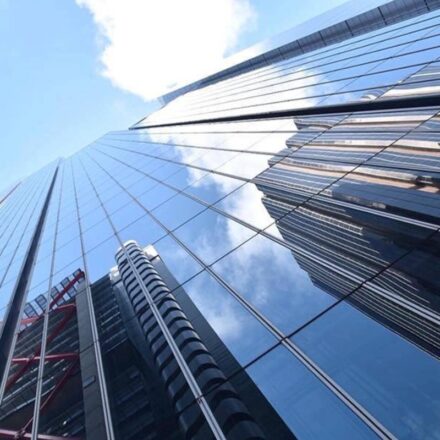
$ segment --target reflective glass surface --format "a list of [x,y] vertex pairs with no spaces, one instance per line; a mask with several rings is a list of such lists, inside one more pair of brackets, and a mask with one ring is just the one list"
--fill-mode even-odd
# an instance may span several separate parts
[[[380,10],[393,21],[379,25],[378,9],[337,31],[323,30],[321,43],[301,54],[277,58],[267,64],[186,92],[130,129],[108,133],[73,156],[50,164],[3,193],[0,200],[0,292],[1,352],[5,375],[0,391],[0,438],[21,434],[32,438],[201,439],[374,439],[440,439],[440,290],[439,107],[435,105],[439,88],[440,15],[435,8],[419,16],[432,2],[414,2],[407,21],[393,13],[396,1]],[[360,103],[363,109],[331,113],[321,105]],[[391,101],[395,104],[379,111],[367,106]],[[295,116],[270,114],[279,111],[295,111]],[[315,45],[311,36],[304,48]]]

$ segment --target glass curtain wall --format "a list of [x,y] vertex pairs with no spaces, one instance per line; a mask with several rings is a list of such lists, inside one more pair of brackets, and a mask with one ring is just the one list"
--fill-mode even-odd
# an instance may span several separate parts
[[[256,113],[347,103],[436,95],[439,89],[440,55],[440,12],[433,12],[201,88],[179,97],[129,130],[110,132],[71,157],[50,165],[22,182],[0,205],[0,319],[4,319],[55,172],[55,180],[26,291],[26,306],[21,311],[0,408],[0,430],[53,435],[48,425],[53,404],[65,407],[60,423],[72,439],[75,423],[82,424],[84,408],[58,392],[61,383],[80,384],[77,311],[68,305],[84,296],[93,311],[89,288],[116,266],[116,252],[126,241],[135,240],[141,247],[152,245],[176,281],[170,290],[178,302],[181,288],[237,362],[225,379],[250,378],[293,436],[300,439],[361,438],[440,439],[440,334],[440,288],[439,107],[356,112],[268,119],[251,117]],[[104,369],[96,378],[104,402],[102,410],[111,438],[112,407],[106,407],[106,379]],[[214,122],[215,117],[250,115],[248,121]],[[97,360],[101,355],[98,330],[93,349]],[[270,431],[269,420],[259,419],[262,431]],[[201,392],[208,402],[215,386]],[[194,397],[187,410],[200,401]]]

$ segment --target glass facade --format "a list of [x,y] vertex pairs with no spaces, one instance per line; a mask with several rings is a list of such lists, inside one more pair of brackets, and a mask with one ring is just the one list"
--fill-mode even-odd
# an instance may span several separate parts
[[[72,156],[49,165],[0,194],[0,438],[141,439],[440,439],[440,197],[440,115],[440,10],[435,2],[411,1],[400,19],[366,28],[366,19],[351,18],[351,37],[329,39],[329,30],[323,30],[326,42],[298,54],[200,85],[178,96],[128,130],[110,132]],[[397,1],[380,10],[385,14],[405,2]]]

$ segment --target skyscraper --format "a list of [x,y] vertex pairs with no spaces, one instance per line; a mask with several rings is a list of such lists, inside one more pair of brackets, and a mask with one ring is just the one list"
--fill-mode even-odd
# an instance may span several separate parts
[[432,0],[352,2],[234,58],[222,70],[162,97],[163,107],[126,130],[109,133],[70,157],[51,164],[0,194],[0,438],[11,439],[321,439],[440,439],[440,298],[439,112],[440,2]]

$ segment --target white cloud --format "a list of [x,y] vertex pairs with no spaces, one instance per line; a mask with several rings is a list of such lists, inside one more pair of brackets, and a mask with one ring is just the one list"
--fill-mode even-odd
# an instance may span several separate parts
[[256,15],[248,0],[123,0],[76,0],[77,4],[88,9],[98,27],[102,43],[101,59],[104,76],[110,79],[115,86],[150,100],[171,90],[178,85],[182,85],[198,79],[218,68],[226,52],[231,50],[236,44],[241,33],[254,22]]

